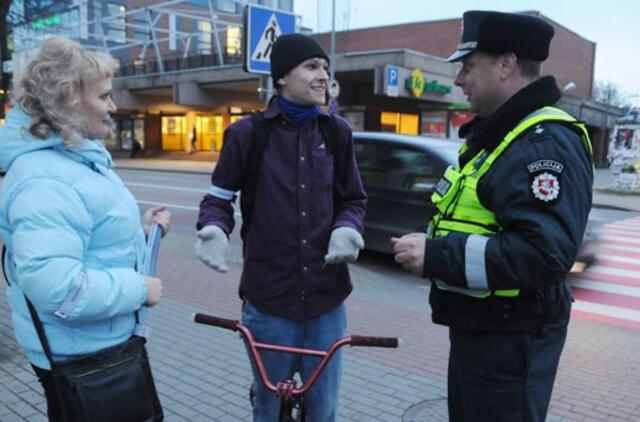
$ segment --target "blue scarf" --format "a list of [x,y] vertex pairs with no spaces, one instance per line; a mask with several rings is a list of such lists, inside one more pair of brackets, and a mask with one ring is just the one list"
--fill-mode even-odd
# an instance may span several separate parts
[[289,101],[281,96],[277,96],[276,99],[278,105],[287,118],[296,126],[301,126],[308,121],[317,117],[320,111],[320,107],[317,105],[302,105]]

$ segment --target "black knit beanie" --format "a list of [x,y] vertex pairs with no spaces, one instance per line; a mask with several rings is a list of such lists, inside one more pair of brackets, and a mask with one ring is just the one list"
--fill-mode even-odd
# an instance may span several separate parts
[[278,79],[282,78],[292,69],[305,60],[312,58],[325,58],[329,63],[329,58],[320,45],[313,39],[307,36],[300,34],[295,33],[291,34],[284,34],[278,37],[272,48],[270,59],[271,63],[271,76],[276,87]]

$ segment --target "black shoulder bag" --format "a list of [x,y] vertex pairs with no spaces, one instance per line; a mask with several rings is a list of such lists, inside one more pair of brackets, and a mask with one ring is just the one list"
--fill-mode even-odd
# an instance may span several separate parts
[[[53,382],[63,422],[140,422],[163,421],[163,413],[154,382],[145,346],[146,339],[134,334],[130,339],[117,345],[75,358],[55,362],[41,321],[31,301],[25,296],[29,311],[45,354],[50,364]],[[154,268],[160,229],[153,227],[149,239],[149,244],[155,244],[153,253],[149,253],[149,245],[145,259],[152,259]],[[140,323],[136,310],[136,323]],[[145,262],[145,268],[150,267]]]
[[[44,351],[51,366],[53,383],[64,422],[105,422],[120,421],[124,422],[161,421],[164,416],[155,387],[145,346],[146,338],[135,335],[123,343],[82,356],[58,362],[53,361],[52,354],[42,324],[32,303],[27,299],[28,307]],[[139,315],[136,311],[136,322]]]

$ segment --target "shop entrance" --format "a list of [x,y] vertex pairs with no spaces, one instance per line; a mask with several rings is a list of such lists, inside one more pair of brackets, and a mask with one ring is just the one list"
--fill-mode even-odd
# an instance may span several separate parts
[[419,115],[417,114],[390,112],[381,112],[380,117],[380,127],[382,132],[391,132],[412,135],[417,135],[419,132]]

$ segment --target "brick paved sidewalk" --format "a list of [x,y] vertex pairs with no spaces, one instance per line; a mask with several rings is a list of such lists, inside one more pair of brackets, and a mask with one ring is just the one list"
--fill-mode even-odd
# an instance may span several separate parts
[[[235,333],[192,323],[190,319],[196,308],[170,300],[164,300],[150,315],[149,324],[154,331],[149,345],[150,359],[167,421],[247,421],[251,419],[248,398],[251,373],[243,344]],[[400,421],[405,410],[415,403],[427,399],[442,399],[447,392],[443,383],[390,366],[355,354],[351,349],[346,349],[339,421]],[[4,422],[17,421],[46,421],[45,415],[46,406],[38,383],[23,353],[15,343],[3,287],[0,291],[0,360],[0,420]]]
[[[247,393],[251,377],[249,366],[242,343],[235,333],[195,324],[190,321],[191,314],[200,309],[171,300],[164,300],[150,315],[149,322],[154,331],[149,346],[150,358],[167,421],[250,421]],[[637,348],[640,344],[639,335],[630,342],[623,340],[624,330],[573,319],[556,384],[548,421],[553,422],[576,421],[635,421],[640,417],[640,407]],[[405,422],[431,422],[446,421],[445,382],[426,375],[423,370],[406,370],[401,367],[424,366],[424,362],[411,362],[413,345],[403,343],[400,357],[386,350],[363,354],[355,349],[346,349],[339,421],[401,421],[406,411],[417,403],[428,401],[420,419],[405,419]],[[0,300],[0,420],[4,422],[19,421],[45,421],[45,403],[40,388],[22,352],[14,342],[6,301]],[[358,303],[351,303],[351,308],[359,308]],[[432,353],[425,347],[422,354]],[[389,356],[389,364],[382,363]],[[4,286],[0,293],[4,297]]]
[[[161,303],[149,313],[149,323],[154,332],[149,344],[151,362],[168,421],[250,421],[247,393],[251,378],[249,366],[242,343],[234,333],[191,323],[190,316],[196,311],[211,312],[227,318],[238,318],[240,305],[236,290],[241,258],[230,259],[230,272],[216,275],[187,255],[192,249],[192,234],[177,231],[169,234],[163,243],[159,259],[159,273],[165,282],[165,294]],[[386,275],[384,266],[372,268],[354,265],[351,270],[355,287],[347,305],[350,332],[366,335],[397,335],[404,340],[399,350],[346,349],[339,422],[400,421],[411,406],[430,400],[427,413],[403,422],[438,422],[447,420],[444,405],[448,345],[446,328],[429,323],[427,304],[428,288],[410,289],[392,278],[398,275]],[[566,345],[561,360],[548,418],[548,422],[617,421],[640,421],[640,332],[574,318],[571,322]],[[0,421],[44,421],[44,399],[22,351],[15,344],[5,296],[5,283],[0,280]],[[230,254],[241,256],[239,245],[233,243]]]

